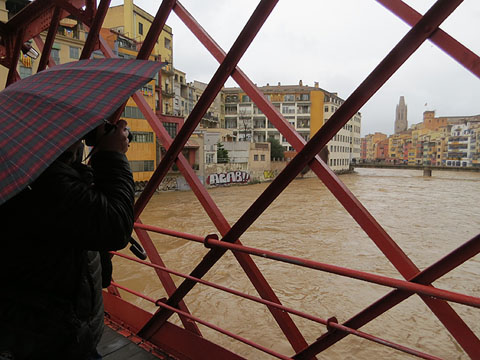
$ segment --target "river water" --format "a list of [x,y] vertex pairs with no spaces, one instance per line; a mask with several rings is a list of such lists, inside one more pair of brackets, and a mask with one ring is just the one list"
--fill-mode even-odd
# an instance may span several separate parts
[[[433,177],[424,177],[420,170],[357,169],[355,173],[344,175],[340,178],[420,269],[424,269],[480,232],[480,173],[441,171],[433,171]],[[241,238],[243,244],[285,254],[397,278],[402,278],[370,239],[317,178],[296,179]],[[334,316],[342,323],[388,292],[389,288],[256,257],[252,257],[284,305],[326,319]],[[293,351],[267,309],[263,306],[198,284],[184,299],[191,313],[207,321],[283,354],[292,355]],[[366,332],[445,359],[464,359],[468,358],[449,333],[418,296],[413,296],[362,328]],[[141,218],[143,223],[202,236],[217,232],[193,192],[163,192],[154,196]],[[202,244],[151,233],[152,238],[167,267],[186,273],[190,272],[207,251]],[[411,356],[351,335],[322,353],[318,358],[331,359],[363,359],[382,358],[407,359]],[[213,188],[209,192],[231,226],[269,184]],[[116,257],[114,263],[116,281],[154,298],[163,298],[166,294],[153,271]],[[436,287],[480,297],[480,255],[472,259],[434,283]],[[204,279],[254,295],[255,290],[231,253],[227,252]],[[199,325],[205,337],[249,359],[269,359],[273,357]],[[480,309],[453,304],[451,305],[476,334],[480,338]],[[291,316],[309,344],[326,331],[323,325]],[[146,301],[126,294],[125,298],[152,313],[156,308]],[[177,287],[183,279],[173,277]],[[176,314],[170,321],[180,324]]]

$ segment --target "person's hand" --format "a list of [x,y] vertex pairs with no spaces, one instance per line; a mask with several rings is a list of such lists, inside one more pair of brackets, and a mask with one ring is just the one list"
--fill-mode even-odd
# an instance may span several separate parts
[[129,145],[127,123],[125,120],[119,120],[115,125],[115,127],[107,133],[105,133],[105,124],[101,125],[97,128],[97,142],[96,151],[114,151],[123,153],[127,152]]

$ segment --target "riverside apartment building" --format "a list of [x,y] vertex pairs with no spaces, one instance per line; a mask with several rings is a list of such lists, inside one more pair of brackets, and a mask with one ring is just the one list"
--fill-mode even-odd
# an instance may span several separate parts
[[[336,94],[321,89],[317,82],[313,86],[306,86],[300,81],[298,85],[268,85],[258,88],[260,90],[304,139],[308,141],[345,101]],[[272,137],[278,140],[287,151],[294,151],[293,147],[287,141],[241,88],[223,88],[225,99],[225,118],[224,127],[233,131],[234,136],[240,141],[264,142]],[[357,113],[328,143],[329,157],[329,166],[335,171],[341,171],[348,170],[353,159],[360,160],[360,146],[361,114]]]

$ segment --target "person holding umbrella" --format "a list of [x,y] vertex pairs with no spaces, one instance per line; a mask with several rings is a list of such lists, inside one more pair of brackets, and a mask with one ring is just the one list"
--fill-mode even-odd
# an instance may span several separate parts
[[[103,315],[102,287],[108,286],[111,278],[111,265],[108,251],[122,249],[129,242],[133,227],[134,182],[126,155],[129,145],[127,123],[120,119],[115,125],[103,123],[130,95],[157,72],[160,65],[145,61],[107,60],[88,60],[80,64],[60,65],[30,77],[38,80],[30,82],[40,94],[59,93],[52,89],[52,73],[66,68],[71,77],[78,76],[78,86],[85,86],[86,69],[104,69],[92,79],[98,80],[98,87],[104,87],[89,100],[90,117],[85,116],[84,107],[79,101],[78,88],[72,90],[74,99],[61,95],[66,102],[55,107],[51,102],[44,110],[35,107],[33,116],[14,119],[12,114],[24,114],[25,97],[13,113],[5,108],[8,99],[17,99],[9,90],[25,80],[12,85],[0,93],[0,117],[12,116],[0,126],[0,222],[1,239],[0,266],[0,359],[71,359],[75,360],[100,359],[96,349],[103,331]],[[145,70],[142,80],[122,81],[115,77],[105,75],[106,68],[120,67],[129,74],[137,73],[139,68]],[[83,138],[87,135],[95,144],[89,167],[82,163],[83,143],[75,137]],[[83,70],[72,76],[71,68]],[[24,164],[37,170],[20,169]],[[14,148],[23,140],[24,148]],[[115,100],[103,97],[104,91]],[[77,110],[71,107],[72,102],[76,102]],[[70,85],[77,80],[69,77]],[[21,177],[26,172],[26,181]]]

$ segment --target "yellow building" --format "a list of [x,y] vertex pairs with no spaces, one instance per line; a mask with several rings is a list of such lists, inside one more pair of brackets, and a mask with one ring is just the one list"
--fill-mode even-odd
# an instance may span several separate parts
[[[51,55],[56,64],[61,64],[79,60],[87,35],[84,26],[76,20],[68,18],[65,18],[60,21],[54,43],[52,48]],[[40,57],[33,59],[21,53],[19,61],[17,65],[17,70],[21,78],[24,78],[36,73]],[[0,73],[1,79],[6,79],[1,81],[1,89],[5,86],[8,69],[1,67],[2,69]],[[39,48],[35,42],[31,41],[30,43],[33,48],[40,54]],[[40,33],[41,40],[45,42],[47,31]],[[0,10],[2,5],[4,6],[4,2],[0,1]],[[6,15],[5,13],[0,11],[0,14]]]
[[[112,29],[139,44],[144,41],[154,19],[154,17],[133,3],[133,0],[124,0],[124,4],[109,8],[103,24],[104,28]],[[173,101],[175,96],[173,89],[174,84],[173,79],[174,74],[172,53],[173,43],[172,31],[171,27],[165,25],[153,49],[152,54],[155,59],[168,62],[168,65],[162,69],[161,78],[161,85],[155,95],[156,105],[156,110],[164,114],[173,115]],[[160,97],[163,101],[160,103]]]

